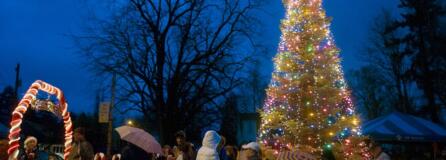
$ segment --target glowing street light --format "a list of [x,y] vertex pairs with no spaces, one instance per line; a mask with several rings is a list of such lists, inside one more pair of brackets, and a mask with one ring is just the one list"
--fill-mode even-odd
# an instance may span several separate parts
[[134,124],[132,120],[128,120],[127,123],[127,125],[133,126]]

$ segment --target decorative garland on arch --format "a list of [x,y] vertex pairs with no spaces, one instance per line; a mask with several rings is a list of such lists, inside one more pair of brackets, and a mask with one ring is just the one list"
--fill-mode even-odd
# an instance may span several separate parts
[[72,123],[71,119],[70,114],[67,110],[68,106],[63,93],[60,89],[40,80],[36,80],[29,88],[17,106],[12,113],[12,118],[10,124],[11,126],[8,138],[9,138],[9,146],[8,150],[9,160],[16,160],[18,156],[19,152],[20,142],[19,144],[20,138],[21,127],[23,116],[27,110],[30,106],[31,102],[36,99],[36,96],[39,90],[41,90],[48,93],[48,94],[55,95],[59,101],[62,112],[62,116],[64,123],[65,134],[64,153],[64,159],[66,160],[72,149],[71,145],[73,136]]

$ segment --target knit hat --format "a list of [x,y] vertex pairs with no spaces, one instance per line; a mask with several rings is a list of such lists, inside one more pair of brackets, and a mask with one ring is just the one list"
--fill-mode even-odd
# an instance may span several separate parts
[[26,143],[27,144],[32,141],[34,141],[36,144],[38,142],[36,138],[32,136],[28,136],[25,140],[24,143],[26,147]]
[[257,152],[259,152],[260,148],[259,144],[256,142],[251,142],[247,144],[242,146],[243,149],[251,149]]

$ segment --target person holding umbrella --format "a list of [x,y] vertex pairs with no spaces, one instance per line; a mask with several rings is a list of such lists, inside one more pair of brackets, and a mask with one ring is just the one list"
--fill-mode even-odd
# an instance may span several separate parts
[[151,158],[149,154],[158,154],[162,155],[163,154],[162,149],[160,145],[152,135],[141,129],[129,126],[122,126],[115,129],[118,133],[123,141],[126,141],[126,146],[121,150],[122,160],[132,160],[147,159]]
[[121,160],[135,160],[140,159],[142,160],[149,159],[149,156],[147,152],[136,146],[130,143],[126,142],[123,142],[126,144],[125,147],[122,148],[121,153]]

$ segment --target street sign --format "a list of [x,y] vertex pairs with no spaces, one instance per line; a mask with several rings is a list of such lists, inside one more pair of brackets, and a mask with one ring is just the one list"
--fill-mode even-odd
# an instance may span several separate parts
[[99,108],[99,123],[108,123],[109,121],[110,104],[110,102],[101,102]]

